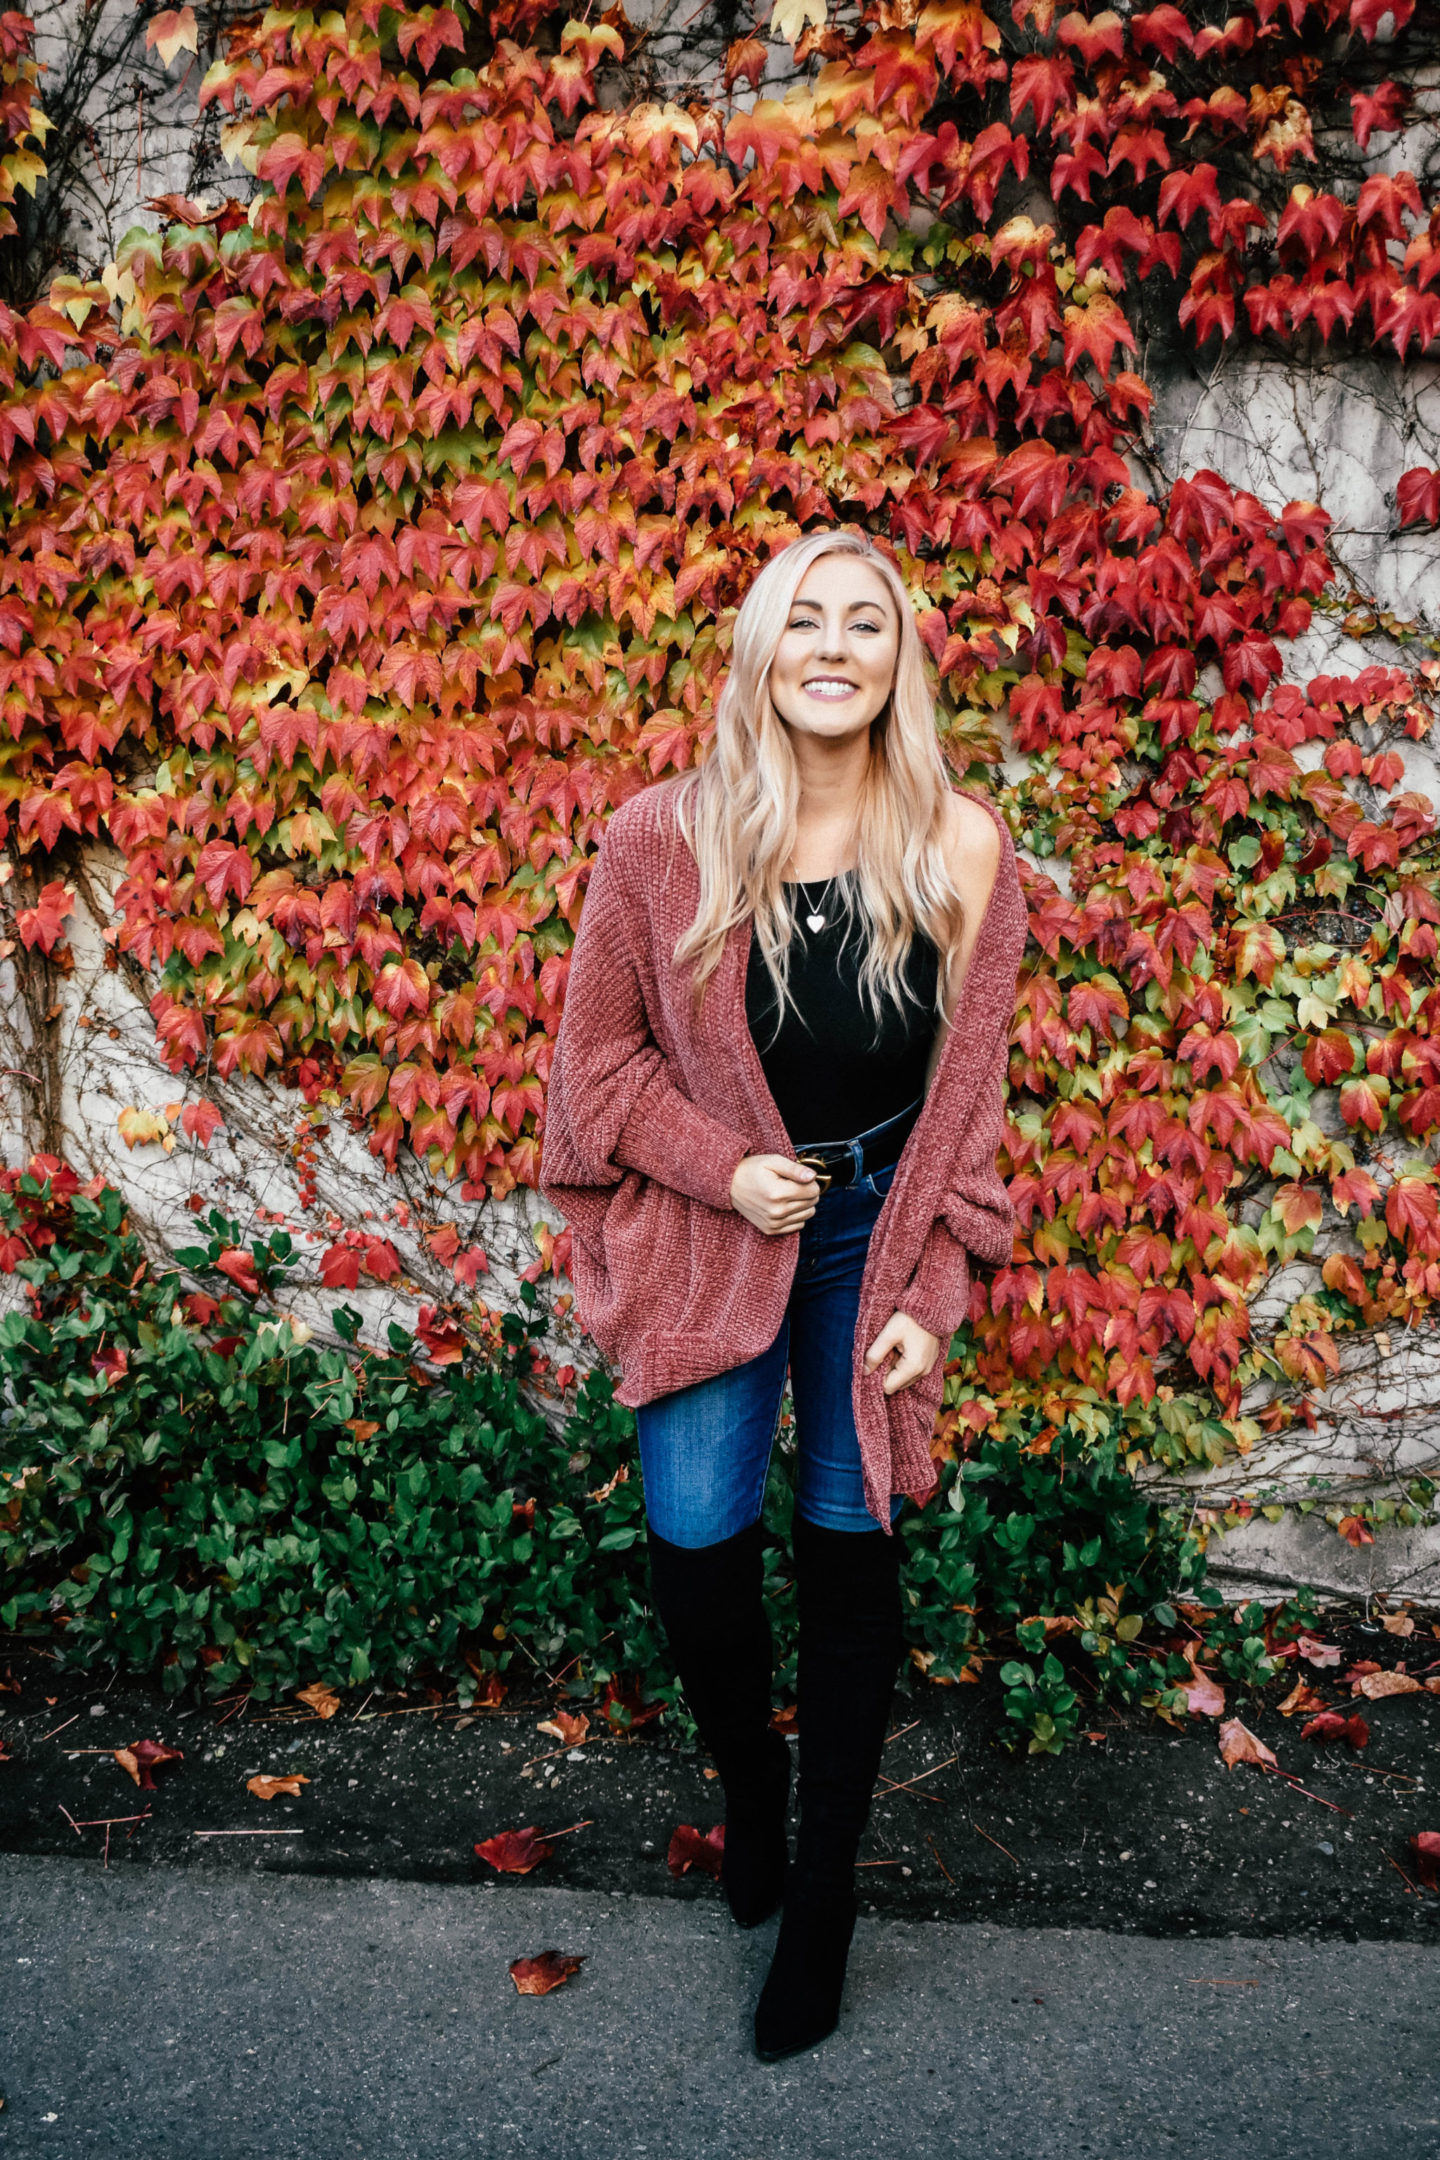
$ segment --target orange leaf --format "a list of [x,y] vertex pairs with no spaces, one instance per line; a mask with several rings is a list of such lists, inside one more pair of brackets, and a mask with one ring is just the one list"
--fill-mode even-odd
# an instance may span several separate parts
[[301,1787],[311,1781],[305,1775],[296,1774],[261,1774],[247,1779],[247,1790],[260,1800],[267,1802],[282,1794],[299,1797]]
[[508,1970],[518,1992],[523,1995],[542,1996],[564,1984],[576,1974],[585,1961],[584,1956],[568,1956],[551,1949],[530,1958],[513,1960]]
[[1299,1715],[1312,1715],[1325,1709],[1325,1700],[1304,1678],[1297,1680],[1291,1691],[1278,1705],[1279,1713],[1288,1717]]
[[586,1713],[573,1713],[559,1711],[552,1717],[538,1723],[537,1730],[558,1739],[567,1746],[577,1746],[589,1732],[590,1720]]
[[1238,1719],[1231,1719],[1219,1727],[1218,1744],[1227,1768],[1232,1769],[1240,1764],[1250,1764],[1263,1769],[1278,1769],[1278,1761],[1273,1752]]
[[340,1709],[340,1698],[334,1689],[325,1684],[316,1682],[303,1689],[296,1691],[297,1699],[311,1708],[320,1719],[327,1720],[334,1717]]
[[1359,1695],[1373,1701],[1398,1695],[1422,1692],[1422,1686],[1419,1680],[1397,1669],[1362,1675],[1352,1683],[1352,1695]]

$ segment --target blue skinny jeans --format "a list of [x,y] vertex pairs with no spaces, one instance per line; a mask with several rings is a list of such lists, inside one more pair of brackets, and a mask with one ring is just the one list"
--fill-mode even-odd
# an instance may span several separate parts
[[[847,1187],[826,1189],[800,1233],[800,1251],[786,1314],[773,1343],[762,1354],[708,1380],[661,1397],[636,1411],[647,1518],[658,1535],[673,1545],[695,1549],[730,1538],[759,1520],[788,1369],[794,1409],[797,1447],[797,1509],[807,1520],[827,1530],[881,1533],[865,1504],[859,1447],[852,1410],[851,1369],[861,1282],[871,1232],[894,1174],[892,1165]],[[892,1521],[904,1504],[898,1495],[892,1504]]]

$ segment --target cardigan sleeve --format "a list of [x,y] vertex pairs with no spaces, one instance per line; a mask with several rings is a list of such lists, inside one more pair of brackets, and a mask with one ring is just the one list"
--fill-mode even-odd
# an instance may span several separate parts
[[1003,1079],[1006,1051],[1004,1039],[986,1077],[962,1148],[908,1284],[895,1306],[946,1345],[968,1314],[971,1276],[970,1255],[995,1266],[1010,1260],[1013,1248],[1014,1207],[995,1162],[1003,1127]]
[[628,890],[621,834],[607,833],[590,877],[574,948],[550,1091],[560,1096],[546,1120],[558,1111],[566,1142],[565,1181],[613,1186],[629,1168],[711,1207],[728,1210],[734,1168],[753,1149],[745,1138],[698,1106],[681,1089],[649,1026],[634,943],[644,915]]

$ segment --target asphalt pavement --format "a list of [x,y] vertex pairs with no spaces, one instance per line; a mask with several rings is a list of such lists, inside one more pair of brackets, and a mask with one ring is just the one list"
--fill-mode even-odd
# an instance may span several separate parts
[[[523,1881],[477,1886],[166,1868],[102,1870],[96,1861],[1,1856],[0,2154],[61,2160],[416,2160],[521,2155],[576,2160],[1099,2160],[1435,2160],[1440,2151],[1440,1952],[1421,1944],[1158,1937],[865,1918],[857,1932],[842,2032],[815,2053],[767,2068],[749,2053],[748,2024],[774,1932],[738,1933],[718,1905],[542,1887]],[[549,1948],[585,1958],[576,1978],[543,1999],[516,1994],[509,1962]]]

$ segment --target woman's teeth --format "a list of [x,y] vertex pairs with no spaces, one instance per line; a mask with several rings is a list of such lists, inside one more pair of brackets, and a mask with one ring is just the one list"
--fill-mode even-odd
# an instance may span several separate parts
[[831,678],[808,680],[804,686],[808,694],[823,698],[838,699],[847,697],[854,693],[855,685],[847,681]]

